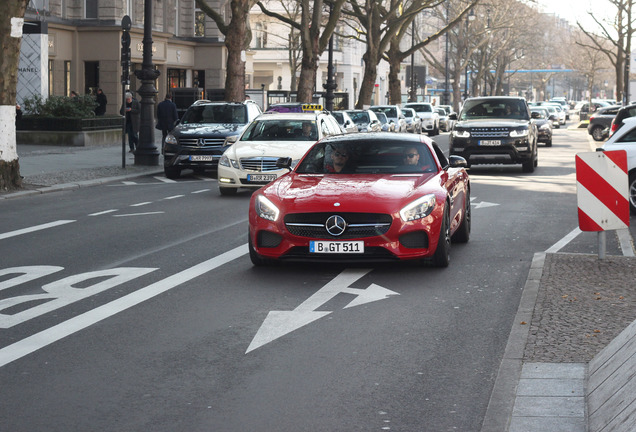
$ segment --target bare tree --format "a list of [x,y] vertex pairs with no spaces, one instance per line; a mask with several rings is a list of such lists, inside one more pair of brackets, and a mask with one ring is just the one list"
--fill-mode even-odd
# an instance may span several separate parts
[[631,50],[631,40],[636,30],[632,13],[633,0],[608,0],[608,3],[616,7],[616,14],[613,22],[607,22],[599,19],[592,13],[588,13],[598,26],[603,37],[610,43],[612,47],[608,48],[600,42],[599,38],[592,32],[588,30],[579,22],[576,22],[580,30],[588,37],[586,42],[577,42],[582,46],[592,49],[596,49],[606,55],[614,67],[616,78],[616,99],[627,103],[627,92],[625,92],[628,77],[627,73],[629,69],[627,64]]
[[[300,31],[302,51],[302,63],[298,86],[297,98],[299,102],[311,102],[316,84],[316,72],[318,68],[318,59],[325,50],[338,22],[342,6],[346,0],[332,0],[328,2],[321,0],[299,0],[301,10],[300,23],[288,17],[269,10],[263,2],[257,2],[263,13],[279,20]],[[329,11],[324,9],[325,4],[329,4]]]
[[230,0],[231,17],[229,23],[226,23],[222,15],[215,9],[209,6],[205,0],[195,0],[198,7],[208,16],[214,20],[219,30],[225,37],[225,43],[228,53],[226,69],[225,92],[225,99],[229,101],[243,101],[245,98],[245,62],[241,53],[250,45],[251,33],[249,26],[249,12],[256,0]]
[[5,4],[5,11],[0,19],[0,46],[2,46],[2,53],[0,57],[0,190],[18,189],[22,185],[17,152],[15,120],[16,116],[16,104],[17,72],[19,64],[20,48],[22,37],[22,27],[27,4],[27,0],[8,0],[2,3]]
[[[435,40],[448,33],[450,29],[454,28],[480,0],[472,0],[470,3],[462,2],[458,6],[462,9],[456,14],[452,13],[453,18],[446,17],[445,24],[438,31],[431,35],[423,38],[419,34],[417,38],[418,42],[411,45],[411,47],[404,51],[400,51],[400,44],[405,35],[410,33],[413,28],[413,23],[418,14],[413,15],[410,19],[404,21],[392,40],[390,41],[389,48],[384,55],[390,66],[389,75],[389,89],[390,101],[393,105],[401,103],[401,83],[398,77],[401,64],[407,57],[421,49]],[[448,8],[449,13],[452,8]]]

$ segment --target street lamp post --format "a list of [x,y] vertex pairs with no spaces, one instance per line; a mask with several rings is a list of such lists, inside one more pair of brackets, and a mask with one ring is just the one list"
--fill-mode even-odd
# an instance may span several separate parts
[[[326,102],[326,109],[329,111],[333,111],[334,105],[333,101],[334,101],[335,96],[334,92],[337,87],[334,78],[333,50],[333,32],[329,38],[328,53],[327,80],[323,87],[325,88],[326,92],[325,98]],[[330,16],[332,12],[332,7],[330,4]]]
[[[450,94],[449,93],[449,34],[447,30],[445,37],[445,84],[443,98],[443,105],[449,105]],[[450,0],[446,0],[446,23],[448,26],[449,14],[449,6]]]
[[159,161],[159,152],[154,144],[154,116],[155,98],[157,91],[154,84],[160,73],[160,72],[153,67],[152,60],[152,24],[153,0],[145,0],[144,5],[144,28],[142,69],[134,71],[136,76],[141,81],[142,85],[137,91],[141,97],[140,106],[141,104],[140,121],[139,142],[135,154],[135,165],[147,165],[151,166],[158,165]]
[[[465,88],[464,93],[466,99],[469,95],[469,72],[468,68],[469,64],[468,53],[468,45],[466,42],[466,56],[465,79]],[[466,18],[466,25],[465,27],[466,33],[464,38],[467,42],[468,38],[468,34],[469,26],[470,22],[476,18],[473,10],[471,9],[468,14]]]

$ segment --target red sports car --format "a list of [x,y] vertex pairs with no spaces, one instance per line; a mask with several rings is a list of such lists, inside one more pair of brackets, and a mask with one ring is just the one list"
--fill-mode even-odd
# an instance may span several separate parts
[[379,261],[423,259],[441,267],[448,266],[451,241],[468,242],[471,225],[469,177],[465,169],[466,161],[457,155],[446,158],[435,142],[423,135],[384,133],[358,133],[328,137],[315,144],[292,170],[290,158],[280,158],[277,165],[289,168],[290,172],[255,192],[251,198],[249,210],[249,243],[250,257],[254,265],[262,265],[274,260],[330,260]]

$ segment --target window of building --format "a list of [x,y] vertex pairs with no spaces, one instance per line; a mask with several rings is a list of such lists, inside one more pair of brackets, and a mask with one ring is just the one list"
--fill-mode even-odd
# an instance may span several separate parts
[[84,4],[85,16],[86,19],[97,19],[98,17],[98,0],[84,0]]
[[194,35],[197,37],[204,37],[205,35],[205,14],[204,12],[199,10],[195,10],[195,22]]
[[179,0],[175,0],[175,12],[174,16],[175,18],[174,27],[174,35],[176,36],[180,36],[179,16],[179,12],[180,4]]
[[54,94],[54,64],[55,66],[54,60],[49,60],[48,63],[48,95],[50,96]]
[[255,26],[255,48],[265,48],[267,45],[267,27],[265,23],[258,22]]
[[64,61],[64,95],[66,96],[70,96],[71,86],[71,61],[66,60],[68,61]]
[[168,89],[186,87],[186,70],[182,69],[168,69]]
[[99,86],[99,61],[85,61],[85,68],[84,79],[85,85],[84,94],[96,94],[97,89]]

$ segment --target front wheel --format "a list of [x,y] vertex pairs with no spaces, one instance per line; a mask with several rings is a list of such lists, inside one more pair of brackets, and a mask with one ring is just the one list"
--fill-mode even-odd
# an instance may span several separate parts
[[632,215],[636,215],[636,171],[629,174],[629,196],[630,208],[630,212]]
[[268,261],[256,252],[253,246],[252,239],[250,234],[248,234],[248,242],[249,256],[251,261],[254,266],[262,266],[266,265]]
[[181,169],[177,167],[164,167],[164,171],[165,175],[168,179],[177,179],[179,178],[181,173]]
[[222,196],[233,196],[237,194],[237,188],[231,188],[223,187],[219,187],[219,191]]
[[450,232],[450,218],[447,203],[444,213],[439,235],[437,247],[432,260],[434,266],[439,267],[448,267],[450,260],[451,235]]
[[471,228],[471,212],[470,193],[466,189],[465,204],[463,219],[460,225],[453,235],[452,237],[452,241],[460,243],[466,243],[469,241]]

